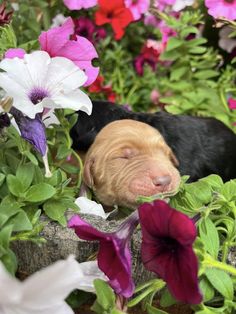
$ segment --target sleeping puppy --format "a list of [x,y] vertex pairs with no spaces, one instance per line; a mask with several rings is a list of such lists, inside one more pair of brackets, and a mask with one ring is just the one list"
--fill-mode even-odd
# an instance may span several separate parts
[[78,113],[78,120],[71,131],[71,136],[73,140],[73,147],[78,150],[87,151],[93,142],[98,132],[106,125],[110,122],[117,120],[130,119],[144,122],[152,126],[161,133],[165,141],[172,150],[179,162],[179,170],[181,175],[190,175],[190,181],[194,181],[198,179],[214,173],[220,175],[224,181],[234,178],[236,178],[236,135],[227,127],[221,122],[213,118],[204,118],[181,115],[175,115],[162,111],[155,113],[136,113],[125,110],[122,106],[107,102],[97,101],[93,101],[93,110],[91,116],[81,112]]
[[101,130],[96,137],[94,142],[88,151],[85,158],[83,179],[85,184],[89,186],[103,205],[110,206],[115,205],[133,207],[137,205],[136,200],[139,195],[149,196],[160,193],[174,191],[178,188],[180,181],[180,175],[176,168],[178,162],[172,151],[166,143],[160,133],[152,127],[144,123],[128,119],[111,122]]

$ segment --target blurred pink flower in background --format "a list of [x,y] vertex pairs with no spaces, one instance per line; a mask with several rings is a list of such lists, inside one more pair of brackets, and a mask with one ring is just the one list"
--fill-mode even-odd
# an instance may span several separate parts
[[230,98],[228,100],[229,107],[231,110],[235,110],[236,108],[236,99]]
[[125,4],[126,7],[129,8],[133,16],[134,20],[136,20],[140,19],[143,13],[147,12],[150,4],[150,1],[148,0],[135,0],[137,1],[131,0],[124,0]]
[[235,20],[236,18],[236,0],[205,0],[205,4],[208,9],[208,13],[214,17],[215,18],[223,17],[230,20]]
[[152,69],[154,72],[156,69],[156,65],[159,59],[160,54],[165,51],[165,46],[167,46],[160,41],[157,41],[150,39],[148,39],[141,51],[140,55],[137,56],[134,61],[134,66],[137,73],[141,76],[143,75],[144,67],[145,64],[148,64]]
[[86,38],[91,42],[94,44],[96,42],[106,37],[106,31],[105,29],[101,27],[97,27],[94,23],[90,18],[81,16],[82,17],[77,18],[73,20],[75,26],[74,29],[75,34],[73,35],[75,36],[77,35],[82,36]]
[[95,6],[97,4],[97,0],[63,0],[65,6],[71,10],[79,10],[83,8],[86,9]]

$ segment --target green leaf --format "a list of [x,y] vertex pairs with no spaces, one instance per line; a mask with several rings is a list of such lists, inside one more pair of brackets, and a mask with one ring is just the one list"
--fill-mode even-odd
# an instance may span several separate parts
[[60,145],[57,152],[56,159],[63,159],[67,157],[71,152],[72,150],[65,145]]
[[207,278],[203,278],[200,282],[199,286],[200,290],[202,293],[204,298],[204,302],[206,302],[212,299],[213,299],[215,292],[214,294],[214,289],[212,285],[209,282]]
[[186,67],[180,67],[176,69],[175,69],[171,72],[171,76],[170,77],[171,81],[179,80],[181,77],[189,71],[189,67],[185,66]]
[[29,188],[25,195],[25,200],[29,201],[30,202],[41,202],[46,200],[52,197],[56,193],[56,189],[50,185],[46,183],[41,183],[34,185]]
[[13,217],[9,219],[8,223],[12,225],[13,227],[12,231],[16,232],[17,231],[27,231],[32,230],[32,225],[25,211],[21,210]]
[[194,74],[193,76],[198,79],[206,79],[204,80],[218,76],[220,74],[216,71],[214,70],[202,70],[200,71],[199,71],[195,73]]
[[24,155],[36,166],[38,166],[38,161],[34,155],[29,151],[25,151],[27,152],[24,152]]
[[18,197],[22,196],[22,195],[25,191],[25,190],[20,180],[16,177],[10,174],[7,177],[7,183],[9,190],[13,195]]
[[113,291],[111,287],[104,281],[100,279],[95,279],[94,282],[94,286],[96,290],[97,300],[97,301],[101,307],[105,310],[107,310],[111,309],[115,307],[115,296]]
[[29,188],[29,187],[32,182],[34,175],[34,167],[32,163],[29,163],[21,165],[17,168],[16,175],[17,179],[21,182],[22,185],[25,190]]
[[181,37],[186,37],[190,34],[197,34],[199,32],[198,28],[197,28],[193,26],[188,26],[184,28],[180,33]]
[[230,277],[227,273],[222,270],[212,268],[208,268],[205,272],[207,278],[214,288],[220,293],[227,299],[229,300],[233,300],[234,292],[233,283]]
[[234,197],[235,199],[236,193],[236,182],[232,180],[229,180],[231,181],[225,183],[223,187],[221,188],[220,193],[224,196],[227,201],[231,201]]
[[0,173],[0,187],[2,185],[4,181],[6,176],[2,173]]
[[161,295],[160,304],[162,307],[166,307],[170,306],[174,304],[176,304],[176,300],[174,298],[170,293],[168,289],[165,289]]
[[200,237],[204,244],[205,248],[209,254],[210,253],[216,260],[218,256],[220,243],[219,242],[219,236],[216,228],[214,224],[210,219],[209,216],[201,221],[199,225],[199,229]]
[[68,208],[67,204],[65,204],[59,200],[49,200],[44,204],[43,208],[47,216],[53,220],[57,221],[64,226],[66,226],[66,220],[64,216],[65,212]]
[[210,175],[204,178],[200,179],[201,182],[205,182],[210,185],[213,189],[214,190],[219,190],[223,185],[224,184],[223,181],[220,176],[213,174],[211,175]]
[[176,37],[170,37],[167,44],[166,51],[168,52],[177,48],[183,45],[184,43],[184,41],[180,39],[179,39]]

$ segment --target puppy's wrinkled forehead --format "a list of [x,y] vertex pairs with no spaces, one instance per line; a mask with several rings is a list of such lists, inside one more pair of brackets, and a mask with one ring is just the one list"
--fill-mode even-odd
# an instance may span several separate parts
[[164,140],[161,134],[157,130],[150,126],[142,122],[128,119],[116,121],[110,123],[102,129],[96,137],[96,141],[101,141],[103,142],[108,141],[115,144],[117,142],[121,141],[125,139],[129,141],[129,143],[137,145],[140,141],[143,142],[146,138],[149,142],[149,144],[157,144],[160,140]]

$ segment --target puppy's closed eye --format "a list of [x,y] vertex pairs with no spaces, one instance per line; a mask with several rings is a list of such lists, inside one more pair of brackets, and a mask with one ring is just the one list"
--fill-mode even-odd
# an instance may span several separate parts
[[128,160],[137,155],[138,154],[138,150],[134,148],[131,148],[127,147],[125,148],[124,148],[118,153],[116,157],[113,158],[116,159],[121,159]]

